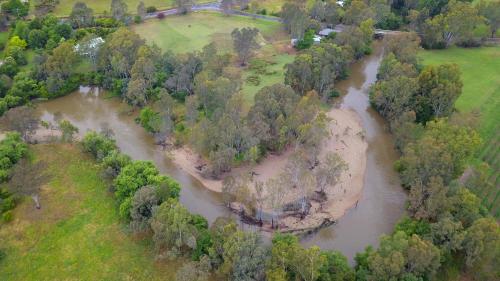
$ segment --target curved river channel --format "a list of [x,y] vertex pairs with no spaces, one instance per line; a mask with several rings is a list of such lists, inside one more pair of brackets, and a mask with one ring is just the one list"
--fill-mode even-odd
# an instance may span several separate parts
[[[317,245],[324,249],[335,249],[344,253],[351,262],[356,252],[362,251],[368,245],[377,245],[379,236],[384,233],[390,233],[394,224],[403,214],[406,195],[399,183],[397,175],[393,170],[393,163],[397,158],[397,154],[393,148],[393,141],[382,118],[370,108],[368,100],[368,90],[371,84],[375,82],[377,70],[382,56],[382,49],[380,45],[375,45],[374,53],[353,65],[350,78],[337,84],[343,95],[338,104],[341,108],[352,108],[360,115],[368,143],[367,167],[365,175],[363,195],[356,207],[352,209],[334,225],[302,238],[303,245]],[[117,98],[105,99],[98,91],[82,87],[79,91],[67,96],[38,104],[37,109],[41,115],[42,120],[49,121],[59,118],[67,119],[80,129],[80,133],[90,130],[100,131],[104,123],[113,130],[117,144],[123,152],[138,160],[152,160],[163,173],[168,174],[180,182],[182,188],[180,200],[191,212],[202,214],[211,222],[220,216],[228,216],[232,215],[222,204],[221,196],[204,188],[198,181],[172,163],[159,146],[154,145],[154,140],[146,131],[134,122],[134,117],[128,114],[128,108]]]

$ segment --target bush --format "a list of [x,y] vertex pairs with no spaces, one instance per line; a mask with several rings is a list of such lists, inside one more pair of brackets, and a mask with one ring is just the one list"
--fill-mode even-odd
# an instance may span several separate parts
[[328,97],[329,98],[336,98],[340,96],[339,90],[338,92],[336,89],[334,89],[330,91]]
[[157,11],[157,8],[154,6],[150,6],[146,8],[146,12],[149,13],[153,13]]
[[314,34],[315,36],[314,30],[310,29],[305,33],[303,40],[298,41],[296,49],[303,50],[308,48],[312,46],[314,42]]
[[151,133],[155,133],[159,131],[159,127],[160,125],[161,119],[158,113],[154,111],[149,107],[144,107],[140,112],[138,119],[138,121],[143,128],[147,131]]
[[13,217],[13,214],[11,210],[7,211],[2,214],[2,221],[7,222],[8,222],[12,221]]
[[99,133],[93,131],[86,134],[81,142],[83,147],[85,151],[90,153],[99,161],[100,161],[117,149],[115,141]]
[[159,12],[157,15],[157,18],[160,19],[160,20],[165,18],[165,14],[163,12]]
[[0,213],[6,212],[12,210],[16,206],[16,202],[13,196],[11,196],[4,199],[0,199]]
[[134,17],[134,23],[138,24],[142,22],[142,20],[141,16],[137,15],[135,16]]

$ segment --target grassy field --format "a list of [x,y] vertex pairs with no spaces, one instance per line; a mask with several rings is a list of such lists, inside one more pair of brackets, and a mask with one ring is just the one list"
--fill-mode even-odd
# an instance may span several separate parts
[[166,17],[162,20],[153,19],[132,27],[133,30],[144,38],[149,42],[154,42],[160,47],[165,50],[171,50],[177,53],[189,52],[202,49],[202,47],[212,42],[216,42],[221,48],[226,49],[231,48],[231,38],[230,34],[235,28],[250,27],[258,28],[265,39],[274,39],[273,37],[277,35],[283,36],[280,23],[263,20],[255,20],[247,17],[237,16],[228,16],[215,12],[197,12],[187,15]]
[[421,56],[425,65],[433,64],[452,63],[456,63],[460,66],[464,85],[462,94],[458,99],[455,105],[459,111],[467,112],[473,110],[479,110],[481,115],[479,131],[484,141],[484,146],[479,157],[490,165],[492,169],[492,174],[490,180],[493,184],[492,189],[480,191],[479,195],[483,198],[483,202],[493,213],[498,218],[500,218],[500,179],[499,175],[500,169],[500,56],[500,47],[488,47],[464,49],[465,48],[453,48],[445,50],[422,51]]
[[44,187],[41,196],[42,209],[36,210],[31,200],[27,199],[14,209],[14,221],[0,226],[0,246],[7,256],[0,262],[0,280],[173,280],[173,274],[179,263],[155,263],[152,247],[141,240],[137,241],[124,231],[124,226],[119,220],[119,215],[114,201],[106,183],[100,177],[100,170],[94,161],[80,151],[76,146],[56,144],[32,146],[35,159],[46,161],[49,165],[49,172],[52,176],[50,183]]
[[[253,103],[253,99],[255,95],[261,88],[275,84],[284,82],[284,68],[286,64],[293,62],[294,56],[287,54],[276,54],[269,56],[264,56],[263,60],[267,61],[267,65],[265,68],[265,73],[258,73],[257,71],[249,70],[243,72],[243,79],[244,83],[242,89],[246,99],[249,103]],[[256,85],[246,80],[250,77],[248,76],[257,76],[260,82]]]
[[168,17],[163,20],[154,19],[132,27],[134,31],[151,43],[155,43],[164,50],[171,50],[176,53],[199,51],[204,46],[212,42],[216,43],[220,50],[227,51],[232,51],[232,40],[230,34],[234,28],[251,27],[258,28],[262,35],[260,40],[262,47],[258,52],[257,58],[267,62],[265,74],[258,74],[246,68],[242,68],[242,77],[244,81],[251,75],[259,76],[260,83],[254,84],[245,82],[242,89],[248,101],[253,102],[253,97],[258,90],[265,86],[283,81],[283,66],[293,60],[293,51],[286,48],[290,40],[283,30],[280,23],[237,16],[228,16],[213,12],[199,12],[183,16]]
[[[88,0],[84,2],[91,8],[93,9],[95,14],[103,14],[105,11],[110,12],[111,0]],[[60,0],[59,3],[54,12],[56,15],[65,16],[69,15],[75,3],[80,0]],[[165,9],[174,7],[175,1],[173,0],[143,0],[146,7],[153,6],[157,7],[159,9]],[[125,0],[126,5],[127,4],[129,12],[135,14],[140,0]],[[209,0],[198,0],[199,3],[212,2]]]

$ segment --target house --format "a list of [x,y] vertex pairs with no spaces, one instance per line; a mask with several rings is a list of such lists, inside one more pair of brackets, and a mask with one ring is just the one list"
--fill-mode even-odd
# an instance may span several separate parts
[[334,32],[336,31],[330,28],[326,28],[324,29],[320,31],[319,31],[318,35],[324,37],[326,37],[333,32]]
[[81,52],[82,55],[89,55],[91,49],[92,50],[96,50],[105,42],[102,37],[97,37],[92,39],[84,46],[80,46],[80,44],[77,44],[74,48],[76,53],[77,52]]

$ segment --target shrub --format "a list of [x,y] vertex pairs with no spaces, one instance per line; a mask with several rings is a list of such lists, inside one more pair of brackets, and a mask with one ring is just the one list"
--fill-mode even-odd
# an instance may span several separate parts
[[85,151],[91,153],[99,162],[112,152],[116,150],[116,145],[115,141],[101,134],[94,131],[91,131],[85,135],[81,143],[82,143],[83,147]]
[[7,211],[2,214],[2,219],[4,222],[8,222],[12,221],[13,217],[13,214],[11,210]]
[[142,20],[141,16],[137,15],[135,16],[134,17],[134,23],[138,24],[142,22]]
[[154,133],[159,131],[160,123],[161,123],[161,119],[158,113],[154,111],[149,107],[144,107],[140,112],[138,119],[138,121],[143,128],[147,131],[151,133]]
[[12,210],[16,206],[16,202],[14,197],[12,196],[10,196],[4,199],[0,199],[0,213],[6,212]]
[[297,45],[297,49],[302,50],[306,49],[312,46],[314,42],[314,34],[315,36],[314,30],[310,29],[305,33],[303,40],[298,41]]
[[154,6],[150,6],[146,8],[146,12],[149,13],[153,13],[157,11],[157,8]]
[[165,14],[163,12],[159,12],[157,15],[157,18],[160,19],[160,20],[165,18]]

